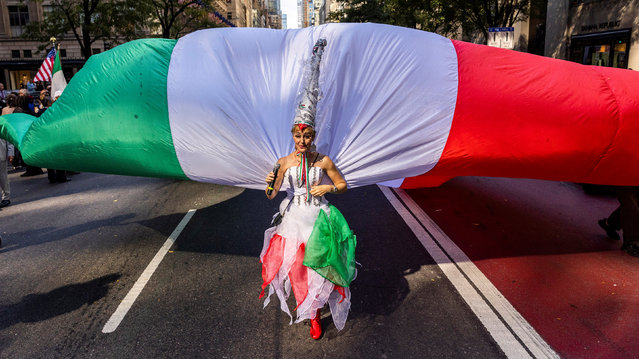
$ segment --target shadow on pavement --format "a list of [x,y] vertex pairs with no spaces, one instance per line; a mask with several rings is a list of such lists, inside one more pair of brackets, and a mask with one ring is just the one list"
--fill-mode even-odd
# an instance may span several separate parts
[[602,229],[598,227],[597,220],[606,216],[617,206],[615,198],[608,196],[592,196],[585,194],[579,186],[550,181],[514,179],[499,179],[476,177],[462,177],[451,180],[439,187],[406,191],[451,238],[456,238],[457,245],[474,260],[526,256],[555,255],[618,250],[621,242],[608,239]]
[[75,310],[87,304],[91,304],[104,297],[107,293],[109,289],[109,285],[120,278],[120,274],[109,274],[84,283],[73,284],[61,287],[46,293],[36,294],[30,294],[22,298],[20,302],[14,304],[0,305],[0,330],[5,329],[17,323],[34,323],[49,319]]
[[[65,183],[58,183],[52,184],[48,182],[47,174],[45,174],[22,178],[18,174],[10,175],[11,195],[12,205],[21,204],[61,196],[67,196],[79,193],[85,193],[88,191],[103,191],[124,186],[130,186],[154,183],[161,187],[170,188],[173,184],[183,182],[180,180],[175,180],[159,178],[153,178],[130,176],[100,174],[94,173],[80,173],[68,176],[72,180]],[[95,181],[101,177],[109,179],[107,181]]]
[[[423,248],[376,186],[369,186],[350,190],[345,195],[334,195],[327,198],[343,213],[357,237],[356,259],[361,265],[358,269],[358,275],[351,288],[354,293],[350,318],[362,315],[386,315],[397,309],[410,291],[405,276],[415,272],[425,265],[434,264]],[[264,232],[284,195],[280,195],[273,201],[266,200],[262,191],[246,190],[240,195],[223,202],[197,211],[174,246],[174,250],[178,251],[246,256],[258,258],[262,248]],[[180,213],[156,218],[138,223],[161,232],[168,237],[174,228],[165,223],[178,223],[184,215]],[[361,205],[365,203],[382,203],[380,209]],[[260,279],[261,273],[256,272],[255,277]],[[256,296],[259,292],[260,288],[256,288]]]
[[84,232],[93,230],[97,228],[109,226],[125,224],[128,219],[135,217],[135,214],[129,213],[102,220],[91,221],[68,227],[63,227],[59,228],[53,227],[38,228],[20,232],[13,233],[11,237],[18,238],[27,238],[27,240],[15,241],[5,241],[0,249],[0,254],[11,251],[31,246],[62,240]]
[[[262,248],[264,232],[284,195],[272,201],[266,200],[262,191],[247,190],[235,197],[197,211],[172,247],[173,253],[161,264],[172,270],[156,273],[160,282],[170,281],[169,291],[159,288],[155,295],[164,296],[170,293],[169,299],[162,299],[172,313],[177,310],[190,324],[181,331],[179,343],[162,341],[164,333],[172,331],[174,323],[164,323],[158,337],[150,337],[154,347],[160,342],[162,353],[195,353],[204,346],[209,357],[238,357],[311,358],[331,356],[370,357],[496,357],[480,353],[499,353],[490,337],[437,267],[409,228],[375,185],[349,190],[346,194],[327,197],[343,213],[357,237],[356,259],[360,264],[357,277],[352,284],[352,306],[345,328],[338,333],[327,310],[323,314],[324,338],[317,343],[308,336],[308,324],[301,323],[288,326],[289,318],[280,310],[278,299],[274,298],[267,308],[262,309],[263,301],[259,299],[261,276],[258,258]],[[136,222],[168,237],[184,216],[183,212]],[[164,317],[148,313],[139,323],[147,323]],[[288,304],[293,310],[292,295]]]

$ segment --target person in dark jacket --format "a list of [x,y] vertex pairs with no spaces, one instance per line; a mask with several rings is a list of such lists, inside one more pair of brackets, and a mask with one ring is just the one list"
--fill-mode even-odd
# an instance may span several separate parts
[[[31,100],[29,96],[22,93],[20,93],[17,98],[16,109],[15,107],[14,113],[25,113],[30,115],[35,116],[29,105],[30,101]],[[44,174],[42,168],[37,167],[26,164],[26,172],[19,176],[26,177]]]

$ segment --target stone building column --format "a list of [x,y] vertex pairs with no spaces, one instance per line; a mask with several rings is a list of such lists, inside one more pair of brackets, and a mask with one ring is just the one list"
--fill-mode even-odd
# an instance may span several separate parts
[[0,37],[10,36],[11,35],[11,31],[7,6],[7,1],[5,0],[0,0]]
[[546,34],[544,56],[562,59],[567,59],[567,37],[569,10],[569,0],[548,0],[548,4],[546,22]]

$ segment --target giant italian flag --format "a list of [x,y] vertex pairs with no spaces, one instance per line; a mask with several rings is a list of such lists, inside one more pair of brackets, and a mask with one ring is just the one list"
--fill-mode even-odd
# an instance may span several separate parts
[[293,150],[290,131],[313,44],[320,38],[328,40],[320,68],[319,84],[322,92],[316,119],[318,151],[331,155],[351,187],[379,183],[411,188],[435,185],[455,176],[472,175],[533,178],[616,185],[639,185],[639,71],[585,66],[569,62],[451,40],[423,31],[373,24],[331,24],[297,30],[235,28],[202,30],[176,40],[147,39],[130,42],[91,58],[67,86],[63,96],[38,120],[22,113],[0,117],[0,135],[19,147],[26,162],[35,166],[130,175],[169,177],[263,189],[263,179],[277,159]]

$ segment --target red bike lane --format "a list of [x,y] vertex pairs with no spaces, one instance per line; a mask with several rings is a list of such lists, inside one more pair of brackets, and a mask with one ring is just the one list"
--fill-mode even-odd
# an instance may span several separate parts
[[614,196],[589,196],[576,184],[547,181],[477,177],[460,177],[452,180],[439,187],[406,191],[472,261],[556,352],[565,358],[629,358],[639,356],[639,343],[634,335],[639,331],[639,258],[634,258],[619,250],[622,241],[609,240],[596,221],[610,214],[618,206]]

